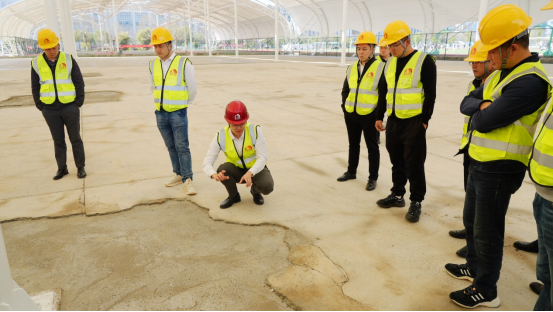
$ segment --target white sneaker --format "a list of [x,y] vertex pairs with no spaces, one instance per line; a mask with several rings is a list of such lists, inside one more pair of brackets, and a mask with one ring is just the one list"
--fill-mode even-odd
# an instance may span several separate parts
[[193,195],[197,194],[197,193],[194,187],[191,179],[189,178],[184,182],[184,186],[183,188],[187,195]]
[[174,175],[172,178],[165,182],[165,186],[170,187],[175,186],[179,184],[183,183],[182,180],[182,176],[177,174],[174,174]]

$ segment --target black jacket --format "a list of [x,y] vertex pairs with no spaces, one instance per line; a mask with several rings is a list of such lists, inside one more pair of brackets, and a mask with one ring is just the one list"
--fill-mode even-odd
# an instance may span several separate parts
[[[501,96],[494,101],[490,106],[481,111],[480,106],[483,102],[483,86],[481,86],[465,97],[461,103],[460,110],[464,115],[471,116],[471,129],[484,133],[509,125],[526,115],[532,114],[544,104],[548,97],[548,83],[536,75],[526,75],[512,81],[503,88]],[[521,172],[526,170],[526,166],[518,161],[510,160],[504,160],[488,162],[479,162],[472,160],[475,164],[477,170],[488,172],[498,173]],[[516,68],[522,64],[529,62],[538,62],[539,58],[537,53],[532,53],[532,55],[511,68],[502,71],[499,82],[501,81]]]
[[[62,104],[58,99],[56,89],[56,98],[53,104],[45,104],[40,101],[40,78],[31,65],[31,82],[33,98],[37,109],[42,110],[43,108],[50,109],[61,109],[69,105],[76,104],[79,108],[83,105],[85,97],[85,92],[84,90],[85,86],[83,78],[79,67],[77,63],[73,57],[71,57],[72,63],[71,78],[75,86],[76,92],[76,97],[75,101],[67,104]],[[45,53],[43,53],[44,58],[51,69],[54,77],[55,77],[56,64],[58,59],[57,57],[55,62],[52,62],[47,58]]]
[[[433,56],[427,55],[423,62],[421,70],[421,80],[425,94],[425,98],[423,104],[421,118],[422,116],[422,123],[427,125],[433,113],[436,95],[437,69]],[[383,120],[385,114],[387,109],[386,97],[388,89],[386,79],[381,79],[379,86],[379,96],[376,119],[379,120]],[[412,53],[397,60],[396,74],[395,76],[397,85],[399,77],[405,66],[412,57],[418,50],[414,50]],[[397,118],[394,111],[389,118]]]

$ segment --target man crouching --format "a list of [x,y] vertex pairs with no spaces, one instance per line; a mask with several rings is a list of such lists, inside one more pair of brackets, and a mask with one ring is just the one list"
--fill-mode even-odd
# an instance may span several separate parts
[[[246,183],[246,187],[251,187],[250,191],[253,196],[254,204],[263,205],[264,201],[262,194],[267,195],[273,191],[274,182],[270,172],[266,166],[267,160],[267,152],[265,138],[260,126],[248,123],[249,116],[245,104],[240,101],[232,101],[227,105],[224,118],[229,124],[217,133],[211,143],[207,154],[203,162],[203,171],[214,180],[222,183],[227,189],[228,197],[220,204],[220,208],[225,209],[230,207],[241,200],[236,183]],[[220,165],[216,172],[213,165],[221,150],[226,156],[226,162]]]

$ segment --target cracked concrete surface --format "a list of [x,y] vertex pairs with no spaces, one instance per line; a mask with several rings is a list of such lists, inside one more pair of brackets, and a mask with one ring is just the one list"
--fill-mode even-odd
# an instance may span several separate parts
[[[57,182],[50,179],[56,170],[50,133],[40,113],[29,103],[0,109],[0,221],[39,219],[3,223],[14,279],[29,292],[63,287],[62,309],[201,309],[416,310],[458,310],[449,300],[447,293],[466,287],[468,283],[450,278],[442,269],[446,262],[463,263],[454,253],[464,242],[448,237],[447,230],[462,228],[463,179],[461,157],[451,157],[457,152],[463,118],[457,109],[470,79],[468,66],[461,62],[438,61],[438,94],[435,111],[428,130],[427,194],[420,223],[410,224],[404,219],[405,209],[380,209],[373,203],[389,193],[391,174],[384,136],[381,148],[381,169],[376,191],[364,191],[368,167],[366,149],[362,148],[358,179],[339,184],[336,179],[347,167],[347,135],[339,103],[345,68],[313,62],[339,62],[334,58],[283,57],[279,64],[266,57],[229,58],[225,57],[194,57],[199,88],[197,99],[189,110],[189,134],[197,196],[186,197],[181,186],[166,188],[162,183],[172,174],[169,158],[155,123],[147,76],[147,57],[78,59],[85,78],[87,92],[122,92],[122,96],[82,107],[82,130],[87,158],[87,179],[77,180],[70,147],[67,154],[70,174]],[[240,187],[243,201],[224,211],[217,206],[226,196],[224,188],[203,175],[201,163],[213,135],[224,126],[222,116],[225,104],[236,98],[248,104],[252,122],[262,125],[268,141],[269,164],[275,180],[275,191],[265,198],[265,206],[255,206],[247,189]],[[537,298],[527,286],[535,279],[535,255],[516,251],[511,244],[517,240],[533,240],[537,236],[532,211],[533,188],[528,179],[512,198],[507,220],[504,263],[498,291],[504,310],[531,310]],[[0,60],[0,102],[12,97],[30,95],[28,59]],[[233,226],[232,235],[217,232],[217,244],[190,230],[202,223],[206,228]],[[210,256],[196,258],[182,241],[211,250]],[[234,257],[247,262],[234,271],[222,263]],[[182,268],[196,277],[191,281],[185,280],[175,268]],[[257,270],[254,284],[248,284],[249,268]],[[229,249],[239,237],[244,250]],[[195,269],[212,266],[208,276]],[[209,211],[194,219],[199,206]],[[255,257],[267,257],[268,261],[254,262]],[[247,227],[241,225],[274,225],[266,227]],[[553,72],[553,65],[545,65],[547,71]],[[179,284],[177,291],[168,284]]]

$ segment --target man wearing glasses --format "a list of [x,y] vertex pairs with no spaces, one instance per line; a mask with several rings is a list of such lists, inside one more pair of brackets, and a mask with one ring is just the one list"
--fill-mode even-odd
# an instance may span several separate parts
[[[436,67],[434,58],[414,49],[411,45],[410,37],[411,31],[408,25],[402,21],[394,21],[385,28],[383,40],[381,44],[389,47],[393,57],[386,64],[384,71],[386,79],[381,80],[379,87],[379,98],[375,125],[378,131],[386,130],[386,147],[389,153],[392,166],[392,176],[393,186],[388,197],[378,200],[377,204],[383,208],[398,207],[405,207],[404,193],[406,193],[405,186],[408,179],[410,184],[410,206],[405,218],[411,222],[418,222],[421,212],[421,203],[424,199],[426,188],[424,165],[426,157],[426,128],[433,112],[436,94]],[[387,129],[382,124],[384,112],[388,114]]]
[[[217,133],[211,143],[207,154],[203,162],[203,171],[214,180],[222,183],[228,191],[228,197],[219,206],[223,209],[230,208],[233,204],[242,201],[236,184],[246,183],[247,188],[251,186],[251,193],[255,204],[264,205],[264,199],[262,195],[268,195],[273,191],[274,182],[270,172],[266,166],[267,160],[267,153],[265,137],[261,129],[258,125],[248,123],[249,115],[245,104],[240,101],[232,101],[227,105],[224,117],[228,125]],[[216,172],[213,165],[221,150],[226,156],[226,162],[220,165]]]

